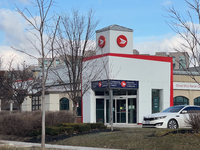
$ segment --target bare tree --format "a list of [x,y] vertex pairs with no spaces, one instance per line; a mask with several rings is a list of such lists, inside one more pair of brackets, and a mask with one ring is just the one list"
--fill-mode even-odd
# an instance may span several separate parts
[[0,81],[1,91],[0,96],[3,104],[10,103],[11,101],[16,104],[16,105],[21,112],[22,107],[21,109],[22,104],[27,96],[31,96],[33,94],[33,90],[37,90],[34,85],[36,85],[40,84],[40,79],[39,79],[36,77],[34,77],[33,73],[29,68],[29,66],[25,64],[25,62],[24,61],[21,65],[17,65],[16,69],[12,66],[13,62],[14,61],[9,62],[9,68],[3,71],[1,71]]
[[[95,53],[95,46],[92,42],[91,39],[93,38],[98,21],[95,21],[94,16],[94,12],[91,8],[87,15],[80,14],[79,11],[74,9],[73,11],[72,9],[72,15],[64,14],[61,18],[61,23],[59,29],[59,37],[56,42],[57,42],[57,47],[60,59],[61,57],[63,61],[64,61],[66,66],[64,67],[62,71],[64,72],[67,77],[67,81],[63,81],[65,80],[57,73],[56,74],[60,83],[62,83],[65,88],[66,92],[71,100],[73,101],[73,105],[74,109],[73,109],[75,117],[76,117],[77,113],[77,104],[81,98],[81,96],[89,89],[90,83],[92,78],[88,78],[86,79],[90,79],[87,83],[87,84],[82,85],[81,83],[82,75],[83,70],[89,69],[91,70],[95,67],[94,64],[89,63],[89,61],[85,61],[83,60],[87,57],[91,57],[96,54]],[[93,81],[97,76],[97,75],[92,77]],[[85,63],[84,67],[83,68],[83,63]]]
[[[45,85],[48,74],[49,67],[51,66],[51,63],[45,71],[44,60],[47,56],[48,56],[52,58],[52,63],[55,57],[54,44],[55,36],[56,38],[57,28],[59,23],[60,17],[58,17],[57,20],[52,19],[55,17],[49,17],[49,12],[51,8],[54,4],[54,0],[34,0],[33,5],[37,8],[38,16],[36,17],[30,12],[28,8],[23,9],[25,10],[20,10],[17,6],[17,10],[25,20],[29,23],[32,28],[28,30],[35,38],[35,40],[33,41],[27,37],[28,41],[29,41],[33,48],[38,54],[38,55],[35,55],[23,49],[14,48],[14,49],[31,57],[37,59],[38,56],[42,58],[42,63],[41,61],[42,67],[42,116],[42,134],[41,147],[44,148],[45,146],[45,98],[44,100],[45,92]],[[31,18],[27,17],[31,15]]]
[[[198,72],[196,73],[200,74],[200,67],[199,69],[200,61],[200,49],[199,51],[200,45],[200,29],[199,31],[200,23],[200,1],[198,0],[185,0],[185,2],[188,6],[188,10],[186,12],[186,17],[183,17],[183,16],[180,12],[175,9],[173,5],[169,7],[164,9],[168,14],[166,17],[170,20],[166,21],[167,23],[176,34],[177,32],[178,38],[176,46],[174,43],[173,48],[174,50],[181,53],[182,54],[186,57],[188,52],[190,57],[189,60],[189,65],[194,68],[193,71]],[[183,66],[183,62],[179,61],[179,64],[184,67],[182,67],[188,74],[194,80],[198,83],[200,83],[196,80],[195,76],[190,69],[191,68],[186,68]]]

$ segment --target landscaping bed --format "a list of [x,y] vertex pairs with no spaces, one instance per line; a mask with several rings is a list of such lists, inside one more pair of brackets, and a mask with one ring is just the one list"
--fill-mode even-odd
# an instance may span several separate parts
[[[183,129],[171,130],[165,129],[143,128],[114,128],[114,132],[111,132],[110,129],[100,130],[91,130],[88,132],[76,132],[68,134],[50,135],[46,135],[46,143],[50,144],[65,145],[73,146],[96,147],[102,148],[133,149],[141,150],[146,149],[160,149],[164,150],[173,149],[179,150],[186,149],[191,149],[198,150],[200,146],[199,139],[200,141],[200,135],[197,131],[190,129]],[[0,135],[0,139],[9,140],[30,142],[39,143],[41,142],[41,136],[28,137],[24,137],[10,136],[8,135],[4,136]]]
[[[65,140],[65,139],[73,137],[78,136],[89,134],[97,134],[101,132],[110,132],[110,129],[101,130],[97,129],[95,130],[91,130],[87,132],[76,132],[68,134],[51,135],[46,135],[46,140],[45,138],[46,143],[59,142],[57,141]],[[35,137],[30,137],[26,139],[24,139],[25,142],[40,143],[41,141],[41,136],[33,136]],[[114,131],[118,131],[116,128]]]

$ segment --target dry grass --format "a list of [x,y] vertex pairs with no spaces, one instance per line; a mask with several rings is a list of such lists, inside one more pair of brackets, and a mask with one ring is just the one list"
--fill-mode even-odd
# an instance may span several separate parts
[[165,129],[158,129],[146,128],[148,129],[142,128],[121,128],[120,131],[108,132],[103,132],[95,134],[88,134],[79,136],[75,136],[67,139],[56,142],[53,143],[56,144],[64,145],[79,146],[94,147],[107,148],[127,149],[148,150],[153,150],[151,149],[160,150],[168,150],[170,149],[175,150],[190,149],[195,150],[199,150],[200,145],[199,141],[199,137],[194,134],[188,134],[190,133],[183,134],[179,133],[175,134],[168,134],[164,136],[156,136],[158,131],[159,132],[166,132]]

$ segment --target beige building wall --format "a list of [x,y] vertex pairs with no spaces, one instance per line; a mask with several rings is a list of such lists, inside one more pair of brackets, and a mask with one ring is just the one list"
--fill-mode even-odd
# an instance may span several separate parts
[[[45,107],[46,111],[59,111],[60,109],[60,101],[62,98],[66,98],[69,99],[69,110],[72,111],[73,111],[73,103],[71,99],[70,101],[68,94],[64,93],[60,93],[62,92],[58,93],[54,93],[46,94],[45,97]],[[22,104],[22,111],[32,111],[32,98],[28,96],[28,98],[27,96]]]
[[[195,83],[194,79],[193,79],[188,75],[173,75],[173,82],[184,82]],[[195,76],[195,78],[199,83],[200,81],[200,76]]]
[[27,96],[22,104],[22,111],[31,111],[32,109],[32,102],[31,97]]
[[[189,105],[194,105],[194,99],[198,97],[200,97],[200,89],[198,90],[197,88],[196,90],[190,89],[174,89],[173,92],[173,97],[179,96],[183,96],[189,99]],[[178,82],[182,83],[180,82],[191,83],[196,83],[190,76],[186,75],[173,75],[173,80],[174,82]],[[195,76],[195,79],[200,82],[200,76]]]
[[45,95],[45,106],[46,110],[51,111],[58,111],[59,109],[59,94],[48,94],[50,95]]

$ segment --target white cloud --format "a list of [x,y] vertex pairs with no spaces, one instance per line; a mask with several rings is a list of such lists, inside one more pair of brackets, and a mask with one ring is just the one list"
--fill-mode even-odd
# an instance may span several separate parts
[[12,67],[16,67],[18,63],[19,64],[22,63],[24,61],[29,65],[35,65],[37,64],[37,60],[30,59],[30,58],[23,54],[19,53],[11,48],[10,46],[0,46],[0,56],[3,56],[4,63],[3,64],[4,68],[7,67],[9,61],[14,58],[14,66]]
[[4,6],[8,7],[16,4],[18,5],[23,4],[21,5],[25,5],[29,4],[27,5],[31,4],[31,0],[1,0],[0,2],[0,6]]
[[134,44],[134,49],[137,49],[140,53],[141,54],[146,54],[155,55],[155,52],[169,52],[173,51],[172,48],[172,44],[170,39],[164,38],[166,39],[158,40],[150,41],[146,42],[142,42]]
[[97,3],[102,4],[102,1],[100,0],[97,1],[99,2]]
[[174,4],[170,1],[166,1],[162,4],[165,6],[171,5]]
[[24,42],[24,33],[25,23],[22,19],[22,18],[19,13],[11,11],[12,10],[6,9],[0,9],[0,18],[1,22],[0,27],[0,31],[3,31],[5,36],[3,43],[8,44],[17,44],[22,42],[23,40]]
[[7,0],[11,3],[19,3],[26,4],[30,4],[31,0]]
[[[155,37],[156,40],[144,42],[142,42],[134,44],[134,49],[137,49],[140,53],[141,54],[146,54],[155,55],[156,52],[175,52],[175,50],[173,50],[174,45],[175,47],[179,47],[181,42],[183,42],[183,39],[181,38],[177,35],[171,36],[170,38],[167,34],[167,36],[163,36],[163,38],[158,40],[159,39]],[[159,38],[161,38],[160,36]]]
[[[171,52],[175,52],[176,51],[172,48],[177,48],[181,50],[183,42],[186,46],[187,45],[186,41],[177,34],[175,35],[170,37],[168,36],[163,36],[163,38],[158,40],[159,39],[155,37],[156,40],[149,41],[145,42],[135,43],[134,45],[134,49],[138,50],[140,54],[146,54],[155,55],[156,52],[167,52],[167,53]],[[184,47],[184,52],[188,52],[189,56],[191,54],[191,50]],[[160,36],[159,38],[161,38]]]
[[[30,0],[18,0],[18,1],[23,3],[24,4],[29,4],[30,2]],[[14,0],[12,0],[12,1],[13,1]]]
[[[4,34],[0,36],[3,36],[3,41],[0,41],[0,55],[3,55],[7,61],[11,54],[12,55],[16,56],[16,60],[18,64],[19,63],[23,61],[25,61],[30,64],[37,63],[35,60],[31,59],[26,55],[23,55],[23,54],[12,49],[11,46],[15,48],[27,50],[25,51],[37,57],[39,57],[39,55],[36,50],[34,50],[32,45],[31,44],[28,40],[38,45],[38,41],[37,41],[35,36],[31,33],[26,31],[28,30],[25,29],[30,29],[30,27],[28,23],[24,19],[18,12],[12,11],[8,9],[0,9],[0,21],[1,19],[0,28],[0,32],[2,32]],[[32,31],[33,33],[35,32],[33,31]],[[38,18],[37,16],[36,19]]]

